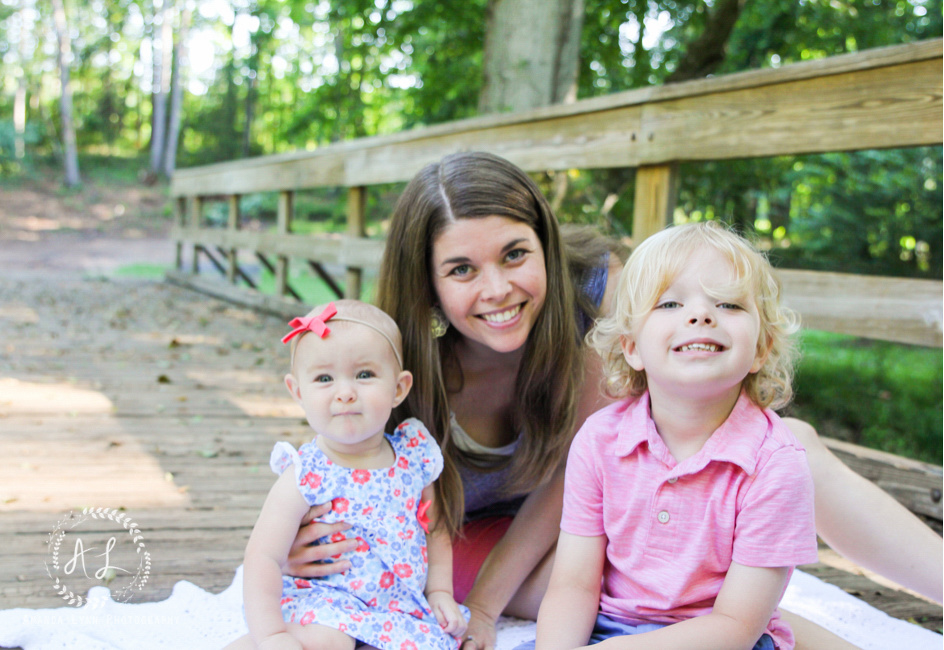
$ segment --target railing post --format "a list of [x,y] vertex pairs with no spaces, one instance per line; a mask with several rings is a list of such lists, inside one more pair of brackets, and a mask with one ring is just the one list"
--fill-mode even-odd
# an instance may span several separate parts
[[[294,193],[290,191],[281,191],[279,195],[277,217],[277,233],[280,235],[288,234],[291,229],[291,224],[293,216],[294,204]],[[275,277],[275,292],[277,296],[285,296],[288,283],[288,258],[281,255],[277,257]]]
[[[363,238],[366,233],[366,203],[367,195],[365,186],[349,187],[347,206],[347,234],[352,237]],[[355,299],[361,298],[362,270],[356,267],[347,267],[345,287],[345,297]]]
[[[175,224],[180,228],[185,227],[185,218],[187,206],[185,197],[177,197],[174,203],[174,214]],[[175,243],[175,270],[182,270],[183,264],[183,239],[177,239]]]
[[[199,196],[193,196],[190,201],[190,226],[195,230],[200,228],[202,219],[203,199]],[[200,244],[196,242],[193,246],[193,251],[191,263],[191,272],[196,275],[199,271],[199,256]]]
[[671,222],[676,203],[678,174],[676,164],[669,165],[641,166],[636,170],[633,226],[632,233],[633,244],[637,245],[648,237],[662,230]]
[[[229,196],[228,202],[229,206],[227,229],[230,231],[235,231],[239,229],[240,213],[239,195],[234,194]],[[227,280],[232,284],[237,283],[238,257],[238,249],[234,247],[227,250],[227,259],[228,263],[227,270]]]

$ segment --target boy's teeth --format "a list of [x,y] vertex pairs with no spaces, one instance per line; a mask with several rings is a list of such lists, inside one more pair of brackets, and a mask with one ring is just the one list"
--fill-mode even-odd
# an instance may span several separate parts
[[483,317],[486,321],[493,323],[502,323],[507,321],[517,315],[521,308],[518,304],[517,306],[499,313],[491,314],[484,314]]
[[680,351],[700,351],[717,352],[721,350],[720,346],[712,344],[702,343],[695,343],[687,345],[681,347]]

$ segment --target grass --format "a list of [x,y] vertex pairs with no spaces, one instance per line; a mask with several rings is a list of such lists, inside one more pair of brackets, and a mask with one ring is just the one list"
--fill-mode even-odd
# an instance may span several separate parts
[[802,356],[795,381],[796,395],[788,414],[807,420],[823,434],[892,453],[940,465],[942,460],[942,351],[937,349],[875,341],[817,331],[803,331],[801,338]]
[[132,279],[162,281],[166,272],[171,267],[167,265],[151,264],[140,263],[122,266],[109,274],[111,277]]
[[[302,298],[303,303],[314,305],[321,304],[338,298],[327,284],[322,279],[303,268],[299,270],[291,270],[289,274],[289,284]],[[264,294],[275,295],[275,279],[273,274],[263,269],[258,280],[258,290]],[[373,296],[375,280],[369,277],[362,280],[361,299],[369,302]],[[343,279],[340,279],[339,284],[343,284]]]

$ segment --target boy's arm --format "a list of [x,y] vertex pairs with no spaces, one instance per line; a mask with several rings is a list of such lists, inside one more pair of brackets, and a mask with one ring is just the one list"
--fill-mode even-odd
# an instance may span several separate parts
[[557,544],[554,564],[547,592],[538,613],[536,650],[567,650],[583,646],[588,642],[594,626],[599,608],[602,575],[607,541],[604,535],[587,537],[570,534],[562,531]]
[[288,631],[281,611],[282,581],[281,565],[285,562],[290,547],[298,531],[299,523],[309,507],[301,495],[295,482],[294,472],[290,469],[282,473],[270,491],[251,534],[244,556],[243,590],[246,619],[251,638],[258,645],[268,638]]
[[652,632],[637,635],[612,638],[595,646],[601,650],[668,650],[697,647],[702,650],[750,650],[764,633],[771,616],[779,601],[789,577],[789,567],[766,568],[745,566],[732,562],[711,613],[683,621]]
[[427,536],[428,573],[425,593],[436,618],[445,632],[454,636],[461,636],[466,630],[467,622],[454,599],[453,584],[453,572],[452,541],[444,526],[438,526],[438,512],[434,486],[430,484],[424,488],[421,498],[422,502],[430,501],[430,506],[427,512],[430,532]]

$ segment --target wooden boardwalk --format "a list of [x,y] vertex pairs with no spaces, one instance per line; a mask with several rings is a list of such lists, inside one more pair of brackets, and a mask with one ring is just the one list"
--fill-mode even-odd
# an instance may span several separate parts
[[[0,279],[0,528],[0,608],[45,608],[65,605],[46,569],[51,531],[66,513],[92,506],[125,513],[137,523],[152,561],[149,580],[131,602],[164,600],[177,580],[187,580],[216,593],[230,584],[258,510],[274,477],[268,469],[268,456],[274,442],[283,438],[297,445],[309,438],[309,429],[282,386],[288,353],[278,341],[285,330],[284,321],[167,284],[104,281],[56,276],[55,285],[36,273],[6,271]],[[893,614],[940,631],[942,607],[870,580],[824,551],[821,563],[803,568]],[[121,533],[114,521],[84,523],[88,535]],[[74,556],[71,547],[62,559]]]

